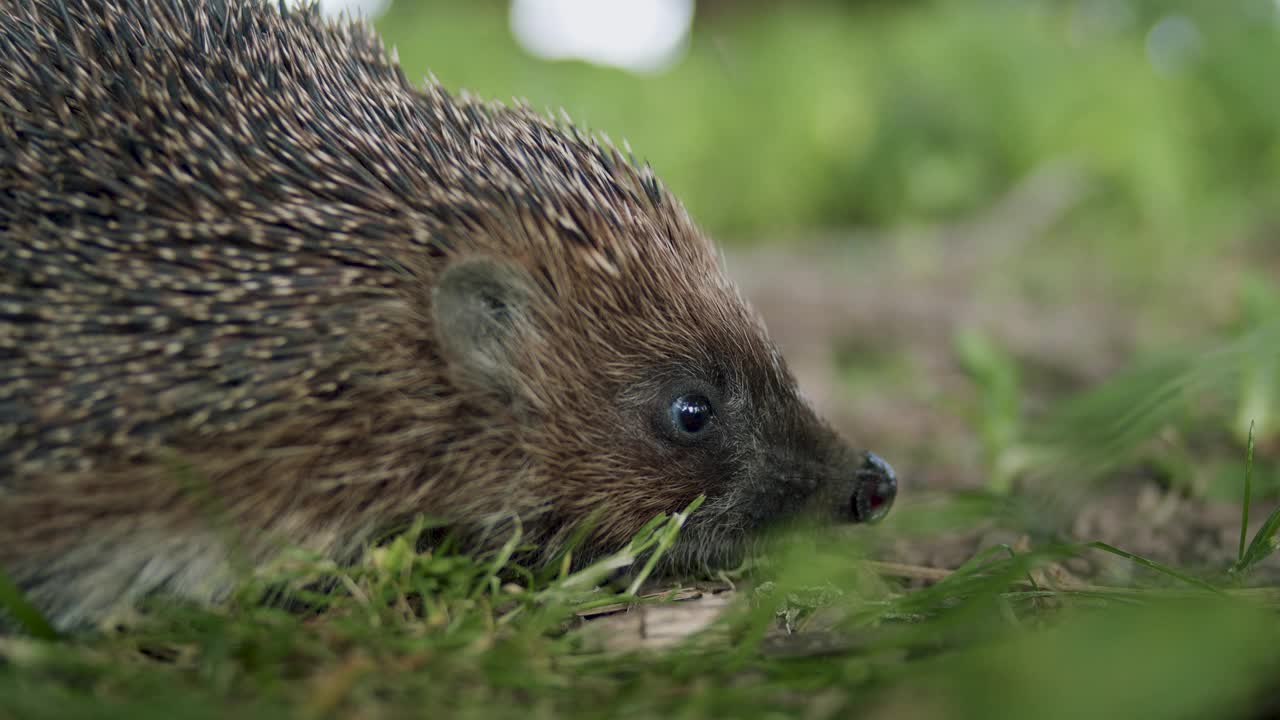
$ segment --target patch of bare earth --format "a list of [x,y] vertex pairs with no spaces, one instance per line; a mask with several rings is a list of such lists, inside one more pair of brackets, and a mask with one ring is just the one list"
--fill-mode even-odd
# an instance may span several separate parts
[[[760,251],[732,257],[731,269],[768,324],[812,402],[852,441],[880,453],[899,469],[902,503],[927,495],[981,487],[985,479],[979,431],[974,422],[975,390],[956,358],[956,334],[979,329],[1040,379],[1022,388],[1027,411],[1033,415],[1061,397],[1094,384],[1125,366],[1139,345],[1150,315],[1139,317],[1102,288],[1090,289],[1088,278],[1081,278],[1079,291],[1049,300],[1033,298],[999,276],[1018,272],[1018,263],[1033,253],[1049,227],[1074,206],[1084,190],[1078,178],[1065,168],[1047,168],[1012,191],[1005,200],[969,223],[917,232],[914,244],[931,252],[911,254],[912,238],[895,238],[897,242],[865,243],[863,252],[819,250],[807,254]],[[1154,479],[1136,476],[1116,479],[1073,499],[1073,506],[1047,516],[1044,531],[1083,541],[1099,540],[1177,567],[1224,569],[1234,557],[1239,539],[1239,506],[1169,492]],[[892,543],[884,559],[952,569],[982,547],[1018,539],[1006,529],[985,527],[922,541]],[[833,348],[844,345],[853,353],[875,353],[902,366],[897,381],[849,390]],[[1115,563],[1105,559],[1078,566],[1081,571],[1115,573]]]

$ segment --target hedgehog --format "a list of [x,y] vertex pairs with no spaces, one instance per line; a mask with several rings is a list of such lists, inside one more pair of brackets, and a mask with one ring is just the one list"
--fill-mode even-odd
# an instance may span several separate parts
[[259,0],[0,0],[0,336],[0,567],[59,628],[89,626],[154,594],[214,606],[236,589],[241,561],[258,568],[287,547],[350,563],[377,538],[422,516],[438,518],[472,551],[484,552],[518,528],[534,562],[547,562],[586,526],[576,559],[617,551],[653,516],[680,511],[701,496],[662,567],[668,573],[702,572],[742,562],[766,530],[797,522],[869,522],[886,514],[897,492],[893,469],[873,453],[853,449],[811,410],[762,323],[726,275],[722,255],[648,166],[562,118],[448,92],[434,79],[412,84],[365,21],[323,18],[314,5],[269,5]]

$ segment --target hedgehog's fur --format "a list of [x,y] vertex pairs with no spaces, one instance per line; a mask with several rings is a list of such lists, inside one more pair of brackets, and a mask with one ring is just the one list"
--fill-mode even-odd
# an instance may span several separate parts
[[[709,500],[691,520],[673,557],[686,567],[734,560],[750,530],[815,503],[847,508],[858,461],[806,408],[774,347],[720,269],[715,252],[660,183],[610,147],[535,114],[448,96],[434,81],[415,89],[364,24],[321,20],[315,8],[275,8],[249,0],[0,0],[0,432],[0,563],[62,627],[91,620],[154,590],[215,602],[233,588],[232,554],[258,564],[287,543],[348,559],[375,533],[422,513],[442,516],[479,545],[518,517],[528,538],[550,552],[576,522],[601,509],[587,552],[616,548],[656,512],[679,510],[701,493]],[[718,436],[686,448],[664,440],[651,421],[680,386],[715,396]]]

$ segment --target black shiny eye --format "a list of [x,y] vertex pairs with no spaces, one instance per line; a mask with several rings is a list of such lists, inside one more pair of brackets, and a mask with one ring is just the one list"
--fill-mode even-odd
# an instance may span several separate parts
[[711,403],[705,396],[697,394],[688,394],[679,397],[672,404],[670,408],[670,416],[675,429],[678,433],[692,437],[699,436],[710,426],[714,413]]

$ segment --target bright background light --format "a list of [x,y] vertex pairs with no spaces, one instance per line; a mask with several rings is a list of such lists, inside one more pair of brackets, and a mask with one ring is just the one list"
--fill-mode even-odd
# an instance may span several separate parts
[[535,56],[551,60],[574,59],[641,72],[658,71],[674,63],[684,51],[693,20],[693,0],[513,0],[510,13],[512,32],[522,47]]
[[320,0],[319,5],[322,13],[327,16],[336,16],[345,11],[352,16],[360,16],[372,18],[382,13],[390,5],[390,0]]

